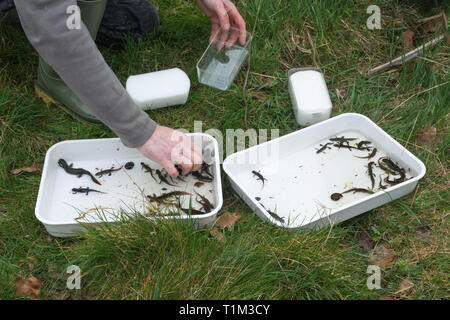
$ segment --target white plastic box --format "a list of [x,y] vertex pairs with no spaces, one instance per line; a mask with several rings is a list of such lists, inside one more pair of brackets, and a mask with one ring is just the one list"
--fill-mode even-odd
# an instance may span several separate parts
[[189,78],[185,72],[178,68],[165,70],[137,75],[133,75],[128,78],[126,84],[126,90],[135,103],[144,110],[161,108],[171,106],[185,104],[188,98],[190,89],[190,82]]
[[[233,188],[258,216],[278,226],[293,229],[311,228],[316,229],[342,222],[401,197],[413,191],[426,170],[423,163],[369,119],[361,114],[347,113],[333,118],[270,141],[230,155],[224,161],[223,168],[230,180]],[[338,201],[334,201],[329,197],[334,193],[339,193],[354,187],[367,188],[371,185],[367,170],[369,160],[356,157],[368,155],[366,151],[328,149],[324,152],[316,153],[331,137],[353,137],[363,140],[370,140],[373,146],[379,150],[372,160],[376,163],[379,157],[388,156],[406,170],[408,180],[384,190],[380,189],[373,194],[359,193],[348,193]],[[267,180],[263,184],[252,172],[261,173]],[[272,217],[268,210],[276,213],[285,223]],[[373,168],[377,178],[383,172],[378,168]]]
[[320,69],[314,68],[298,68],[289,70],[288,74],[289,80],[289,91],[297,123],[302,126],[307,126],[328,119],[331,113],[332,105],[324,77]]
[[[84,219],[80,220],[84,223],[93,224],[106,222],[113,223],[124,218],[120,216],[121,209],[126,213],[145,212],[148,205],[145,195],[160,194],[163,187],[169,192],[175,190],[192,192],[195,180],[190,176],[177,188],[155,182],[150,175],[141,168],[141,160],[153,168],[162,169],[159,165],[147,159],[135,149],[125,147],[118,138],[105,139],[73,140],[58,143],[52,146],[46,154],[35,211],[35,215],[51,235],[61,237],[71,236],[85,228],[75,220],[84,212],[88,213]],[[179,216],[161,217],[150,216],[149,219],[169,218],[182,219],[192,219],[199,228],[213,223],[222,205],[222,193],[218,145],[216,140],[211,135],[197,133],[187,135],[209,152],[205,154],[205,161],[211,164],[211,171],[215,178],[212,183],[205,183],[202,187],[194,189],[208,198],[214,204],[214,209],[207,214],[190,216],[183,214]],[[85,175],[81,177],[67,174],[57,163],[61,157],[69,163],[74,163],[74,168],[84,168],[94,174],[99,170],[109,169],[113,166],[117,168],[132,160],[135,164],[133,169],[129,170],[122,169],[107,176],[100,178],[101,186],[93,183],[89,177]],[[107,193],[72,194],[71,189],[81,187],[88,187]],[[192,200],[193,209],[199,209],[197,202]],[[183,207],[188,207],[188,203],[183,203]],[[98,211],[104,216],[99,218]]]
[[[246,41],[244,45],[240,45],[239,38],[243,31],[236,28],[230,28],[229,34],[222,36],[224,31],[220,28],[198,62],[197,67],[198,79],[200,83],[225,91],[228,90],[249,53],[251,40],[251,36],[250,33],[246,32]],[[226,44],[230,39],[232,37],[237,37],[236,42],[230,47],[226,49]]]

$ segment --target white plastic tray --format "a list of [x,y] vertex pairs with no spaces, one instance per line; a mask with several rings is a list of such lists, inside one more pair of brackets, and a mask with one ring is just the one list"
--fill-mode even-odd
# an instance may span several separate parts
[[[156,169],[162,167],[142,156],[137,150],[125,147],[118,138],[105,139],[75,140],[61,142],[54,145],[47,151],[35,211],[36,218],[42,222],[50,234],[61,237],[73,235],[77,232],[85,228],[75,220],[83,212],[89,212],[80,221],[85,223],[114,222],[122,218],[120,212],[131,214],[136,212],[145,213],[149,203],[146,199],[146,195],[153,194],[159,195],[163,192],[161,188],[167,188],[166,192],[176,190],[192,192],[194,183],[198,182],[191,175],[186,179],[186,183],[179,182],[176,187],[156,183],[149,174],[141,169],[141,161]],[[187,135],[209,152],[204,159],[212,164],[210,168],[215,178],[212,183],[205,183],[202,187],[194,189],[209,199],[215,206],[214,210],[206,214],[189,216],[184,214],[167,218],[193,219],[198,227],[208,225],[215,221],[216,216],[222,205],[222,192],[220,172],[218,143],[211,135],[196,133]],[[101,169],[117,168],[129,161],[133,161],[135,165],[133,169],[129,170],[122,169],[107,176],[100,177],[101,186],[96,184],[86,175],[79,177],[67,174],[57,163],[61,157],[69,163],[73,163],[74,168],[83,168],[94,174]],[[81,187],[89,187],[106,193],[73,194],[71,189]],[[195,197],[193,192],[192,205],[193,209],[199,209]],[[189,197],[185,196],[182,207],[189,207]],[[213,160],[207,159],[209,153]],[[99,212],[103,215],[99,221]]]
[[[306,128],[228,156],[224,161],[223,168],[229,178],[234,189],[259,217],[276,225],[292,229],[305,228],[317,229],[347,220],[412,192],[426,171],[424,164],[368,118],[360,114],[348,113],[330,119]],[[346,193],[344,197],[338,201],[331,200],[330,195],[336,192],[340,193],[353,187],[370,188],[371,184],[367,171],[368,160],[355,157],[368,155],[368,151],[351,150],[333,148],[317,154],[316,150],[330,138],[336,136],[356,137],[362,140],[370,140],[378,150],[376,156],[369,161],[376,161],[382,156],[387,156],[406,169],[408,180],[384,190],[380,189],[375,194],[355,193]],[[261,173],[267,180],[264,185],[253,175],[252,170]],[[274,212],[283,219],[284,223],[273,218],[265,209]],[[374,172],[377,178],[383,171],[375,167]]]

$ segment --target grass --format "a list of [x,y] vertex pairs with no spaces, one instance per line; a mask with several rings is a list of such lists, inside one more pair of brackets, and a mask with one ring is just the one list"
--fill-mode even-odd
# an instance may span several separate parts
[[[142,219],[90,231],[82,236],[68,239],[52,238],[33,215],[40,179],[39,173],[10,174],[11,169],[43,163],[46,150],[56,142],[69,139],[114,137],[107,127],[81,124],[54,106],[45,104],[33,94],[37,55],[20,29],[2,24],[0,30],[0,299],[15,299],[14,279],[20,274],[27,274],[31,262],[33,275],[42,281],[41,299],[212,299],[378,299],[385,297],[428,299],[448,299],[448,237],[449,186],[447,172],[449,165],[449,46],[445,41],[424,53],[423,57],[389,72],[366,78],[365,71],[402,53],[400,33],[408,28],[416,32],[416,46],[431,36],[422,34],[414,21],[447,9],[440,1],[375,1],[381,8],[383,29],[371,31],[366,28],[366,8],[374,1],[302,1],[262,0],[252,47],[247,95],[249,128],[278,128],[281,135],[297,130],[287,90],[286,72],[290,67],[319,66],[324,70],[333,105],[333,115],[348,112],[357,112],[368,116],[425,163],[427,171],[414,193],[334,227],[311,233],[292,233],[263,222],[234,194],[228,181],[224,178],[224,206],[221,212],[236,212],[243,216],[232,231],[224,231],[225,241],[222,245],[205,230],[196,230],[189,224],[174,221],[154,224]],[[195,66],[208,42],[210,24],[191,0],[156,1],[160,11],[162,26],[156,37],[145,41],[129,40],[122,51],[114,51],[101,48],[106,60],[122,81],[132,74],[179,67],[186,71],[192,82],[190,97],[186,106],[150,111],[151,117],[161,124],[192,131],[194,120],[203,120],[203,130],[216,127],[224,133],[229,128],[244,128],[244,102],[242,94],[245,65],[229,91],[221,92],[198,83]],[[361,249],[364,233],[375,243],[392,249],[395,257],[392,265],[382,270],[382,289],[369,291],[366,286],[368,254]],[[83,274],[81,291],[66,290],[66,267],[73,264],[80,265]],[[259,0],[237,1],[250,31],[255,21]],[[432,149],[416,143],[420,131],[427,125],[437,128],[437,141]],[[414,282],[414,288],[402,294],[395,294],[402,280],[407,278]]]

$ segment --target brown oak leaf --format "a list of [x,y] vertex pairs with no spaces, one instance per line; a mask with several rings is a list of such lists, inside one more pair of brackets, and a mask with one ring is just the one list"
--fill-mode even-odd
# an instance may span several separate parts
[[413,39],[414,35],[414,32],[408,29],[402,33],[401,38],[404,45],[407,49],[409,51],[414,49]]
[[370,262],[384,269],[389,267],[393,262],[394,258],[393,250],[387,248],[382,245],[369,255],[369,262]]
[[41,168],[37,166],[34,166],[30,167],[25,167],[11,170],[11,172],[14,176],[15,175],[19,174],[23,172],[31,173],[42,170],[41,169]]
[[242,216],[235,213],[231,214],[227,212],[223,214],[222,214],[217,221],[214,226],[214,227],[219,228],[227,228],[228,230],[232,230],[234,226],[234,225]]
[[437,131],[435,127],[428,125],[422,129],[418,131],[416,144],[422,147],[426,148],[430,148],[436,141],[436,137]]
[[28,300],[37,300],[39,297],[42,284],[40,280],[31,275],[30,275],[26,278],[22,275],[21,275],[16,278],[15,282],[16,294],[18,296],[29,296]]

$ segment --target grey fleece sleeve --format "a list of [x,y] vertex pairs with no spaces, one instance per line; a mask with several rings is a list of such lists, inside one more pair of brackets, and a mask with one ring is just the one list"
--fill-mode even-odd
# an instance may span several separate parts
[[16,7],[24,30],[30,42],[40,55],[58,74],[74,92],[91,110],[96,117],[112,129],[121,139],[124,144],[130,147],[136,147],[142,145],[153,133],[156,127],[156,123],[134,103],[118,79],[103,59],[88,31],[84,24],[78,29],[68,29],[66,20],[69,16],[66,12],[68,6],[76,4],[76,0],[15,0]]

